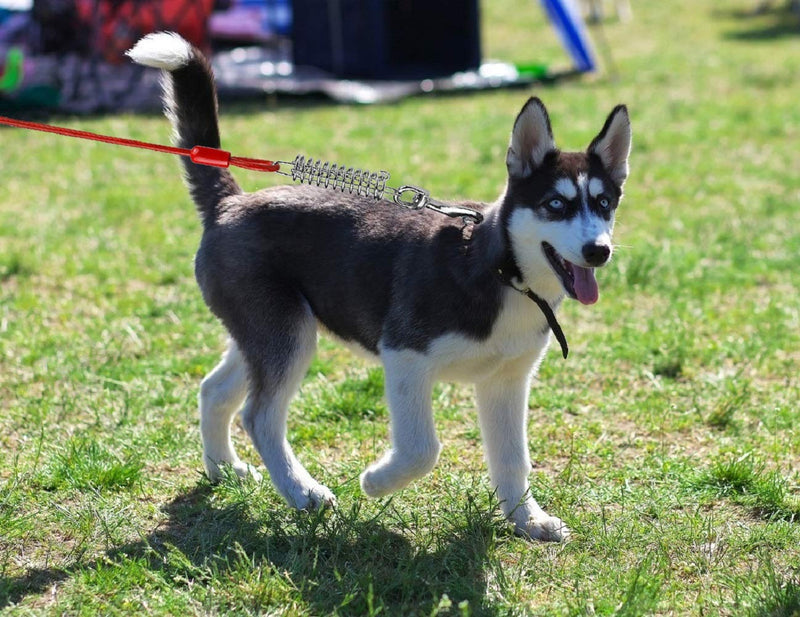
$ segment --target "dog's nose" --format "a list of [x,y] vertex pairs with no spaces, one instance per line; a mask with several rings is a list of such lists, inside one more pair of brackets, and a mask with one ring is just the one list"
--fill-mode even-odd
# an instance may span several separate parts
[[582,248],[582,254],[587,263],[593,267],[602,266],[607,262],[610,256],[611,252],[610,246],[606,244],[586,243]]

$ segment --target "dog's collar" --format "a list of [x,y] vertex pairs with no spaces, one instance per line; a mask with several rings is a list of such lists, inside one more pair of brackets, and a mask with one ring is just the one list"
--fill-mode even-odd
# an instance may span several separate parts
[[513,259],[512,255],[507,261],[496,268],[496,274],[501,282],[531,299],[540,309],[544,315],[550,328],[561,347],[563,356],[566,360],[569,350],[567,340],[561,328],[551,307],[547,302],[528,287],[523,287],[516,284],[516,281],[522,282],[521,272]]

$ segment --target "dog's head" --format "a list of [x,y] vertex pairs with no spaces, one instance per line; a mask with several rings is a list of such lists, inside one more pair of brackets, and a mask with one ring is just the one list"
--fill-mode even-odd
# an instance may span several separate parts
[[531,98],[522,109],[515,122],[506,159],[509,177],[503,208],[512,253],[526,285],[547,297],[561,296],[562,291],[585,304],[595,303],[599,295],[593,268],[605,265],[612,255],[612,233],[616,209],[622,197],[623,186],[628,174],[628,160],[631,144],[631,129],[626,106],[619,105],[610,113],[602,129],[585,152],[561,152],[556,148],[547,111],[539,98]]

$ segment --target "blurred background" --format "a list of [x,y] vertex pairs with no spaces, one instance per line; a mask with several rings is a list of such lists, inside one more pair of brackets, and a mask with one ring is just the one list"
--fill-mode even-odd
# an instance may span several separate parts
[[[483,18],[496,19],[490,11],[481,8],[477,0],[434,2],[415,0],[1,0],[0,5],[0,60],[5,65],[0,91],[6,105],[51,107],[62,111],[87,112],[147,109],[153,93],[152,71],[131,66],[123,54],[141,37],[152,31],[176,31],[212,56],[222,96],[250,96],[266,92],[302,93],[321,92],[337,100],[367,103],[393,100],[420,92],[480,89],[529,84],[537,80],[598,70],[598,60],[592,38],[598,39],[610,68],[614,71],[611,47],[601,27],[606,18],[627,22],[633,18],[629,0],[614,0],[606,8],[601,0],[544,0],[514,5],[523,15],[500,19],[546,22],[565,50],[566,61],[556,70],[535,53],[520,61],[483,60]],[[584,18],[598,26],[593,38],[586,30]]]
[[[437,199],[495,200],[506,182],[505,155],[514,118],[531,94],[547,104],[559,148],[585,149],[615,104],[627,103],[634,128],[631,172],[617,217],[615,258],[597,274],[601,301],[589,308],[565,301],[558,318],[571,344],[567,362],[551,347],[529,399],[533,491],[540,503],[571,525],[574,540],[562,548],[517,542],[494,517],[470,388],[441,383],[433,402],[444,450],[436,471],[387,503],[364,500],[355,477],[383,450],[388,432],[382,373],[325,337],[290,413],[290,438],[300,459],[337,494],[341,508],[327,518],[290,514],[270,485],[204,484],[196,414],[197,388],[224,348],[225,332],[202,303],[191,264],[202,231],[173,157],[3,127],[0,137],[0,607],[61,614],[130,612],[148,601],[148,614],[447,614],[445,595],[466,614],[793,615],[800,606],[800,267],[800,19],[796,0],[669,0],[579,3],[506,0],[471,2],[256,0],[148,2],[0,0],[0,105],[4,112],[100,133],[168,144],[171,129],[159,110],[158,74],[132,67],[120,54],[148,28],[177,28],[212,54],[223,93],[220,118],[223,147],[237,155],[291,161],[297,153],[392,174],[392,185],[422,185]],[[280,175],[235,171],[246,191],[287,182]],[[234,437],[243,459],[257,464],[257,455],[237,424]]]

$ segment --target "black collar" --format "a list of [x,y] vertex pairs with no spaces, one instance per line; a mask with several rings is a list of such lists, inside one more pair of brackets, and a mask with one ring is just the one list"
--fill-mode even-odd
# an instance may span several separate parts
[[510,251],[506,258],[496,269],[496,274],[501,282],[526,296],[536,303],[544,315],[550,328],[561,347],[563,356],[566,360],[569,351],[566,338],[559,324],[553,311],[547,302],[528,287],[523,288],[516,285],[514,281],[522,281],[522,275]]

